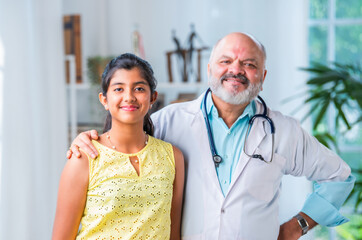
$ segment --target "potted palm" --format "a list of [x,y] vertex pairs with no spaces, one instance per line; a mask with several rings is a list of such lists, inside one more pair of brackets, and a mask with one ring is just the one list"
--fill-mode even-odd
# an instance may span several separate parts
[[[306,114],[303,119],[311,117],[313,125],[313,135],[322,143],[328,147],[339,151],[337,139],[354,130],[356,126],[362,122],[362,69],[361,65],[355,64],[348,64],[334,63],[328,66],[320,63],[312,63],[310,67],[300,69],[311,74],[307,82],[308,88],[304,104],[310,106],[310,110]],[[355,212],[360,216],[361,212],[362,194],[362,169],[361,160],[357,159],[358,163],[353,165],[360,166],[351,169],[355,177],[356,175],[356,181],[354,189],[348,198],[347,202],[353,202]],[[351,220],[351,224],[337,228],[337,233],[345,239],[360,239],[362,236],[362,232],[354,230],[362,228],[362,220],[358,217],[352,216]],[[330,120],[332,114],[335,127],[331,128],[331,124],[326,125],[327,114]]]

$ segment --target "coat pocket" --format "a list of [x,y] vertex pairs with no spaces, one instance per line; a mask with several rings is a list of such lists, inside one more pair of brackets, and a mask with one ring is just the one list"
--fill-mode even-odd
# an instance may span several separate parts
[[275,153],[271,163],[266,163],[258,159],[252,158],[245,169],[244,173],[248,183],[247,185],[247,189],[250,195],[259,200],[267,202],[271,201],[279,191],[283,174],[283,167],[285,163],[285,158]]

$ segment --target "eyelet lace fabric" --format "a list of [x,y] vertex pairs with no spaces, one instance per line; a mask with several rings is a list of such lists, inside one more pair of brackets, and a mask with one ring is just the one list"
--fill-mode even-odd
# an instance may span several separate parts
[[[139,240],[148,239],[170,239],[170,227],[171,221],[170,217],[173,187],[173,183],[175,175],[175,166],[172,145],[161,140],[149,136],[148,144],[139,152],[134,154],[127,154],[121,153],[102,145],[96,141],[92,141],[99,153],[98,157],[94,159],[89,158],[89,183],[86,204],[81,222],[81,228],[76,239],[135,239]],[[135,155],[139,160],[139,176],[128,158]]]

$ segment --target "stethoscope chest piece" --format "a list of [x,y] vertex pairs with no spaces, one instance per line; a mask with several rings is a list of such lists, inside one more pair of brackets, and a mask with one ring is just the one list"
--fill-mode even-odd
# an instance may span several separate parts
[[222,161],[222,160],[221,156],[217,155],[213,155],[213,160],[216,167],[220,166],[219,165]]

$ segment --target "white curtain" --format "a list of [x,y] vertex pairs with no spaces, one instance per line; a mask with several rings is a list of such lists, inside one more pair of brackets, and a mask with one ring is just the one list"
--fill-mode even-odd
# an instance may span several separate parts
[[0,239],[37,239],[50,239],[55,210],[57,189],[60,173],[64,165],[67,140],[67,126],[64,72],[63,39],[62,30],[62,0],[0,0],[0,130]]

